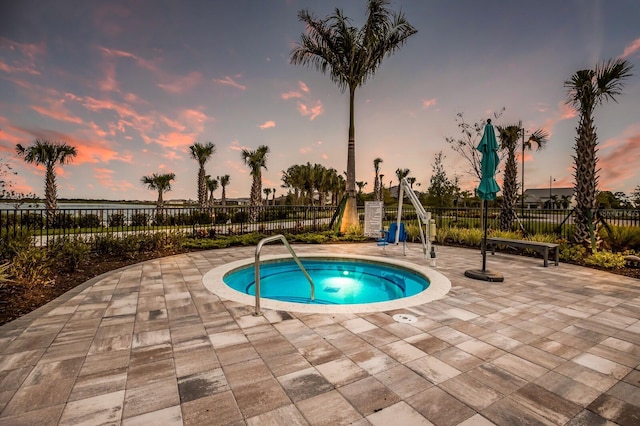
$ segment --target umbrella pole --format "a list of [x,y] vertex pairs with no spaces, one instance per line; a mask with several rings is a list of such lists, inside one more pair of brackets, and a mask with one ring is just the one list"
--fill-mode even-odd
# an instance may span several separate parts
[[487,226],[488,216],[487,209],[488,211],[487,201],[483,199],[483,203],[484,211],[483,213],[484,217],[483,223],[484,221],[484,231],[482,243],[482,271],[486,273],[486,257],[487,235]]

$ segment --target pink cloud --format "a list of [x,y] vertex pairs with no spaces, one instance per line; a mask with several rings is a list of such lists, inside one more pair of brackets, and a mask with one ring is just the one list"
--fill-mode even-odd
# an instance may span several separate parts
[[269,120],[258,126],[261,129],[265,129],[272,128],[276,126],[276,123],[273,121]]
[[115,192],[126,192],[134,188],[134,185],[126,180],[114,181],[113,177],[116,171],[110,169],[104,168],[99,168],[97,167],[93,169],[94,178],[98,181],[98,183],[102,186]]
[[640,164],[640,127],[636,127],[625,131],[626,135],[619,139],[613,139],[605,141],[600,147],[598,167],[600,170],[600,188],[606,190],[612,190],[626,186],[624,182],[639,176],[637,164]]
[[126,51],[116,49],[112,49],[104,47],[97,47],[104,55],[108,57],[119,58],[124,58],[133,60],[139,67],[155,72],[159,69],[153,61],[150,61],[134,54]]
[[210,120],[208,116],[202,112],[194,109],[188,109],[181,111],[180,116],[190,124],[195,125],[201,126],[205,121]]
[[40,106],[32,105],[30,108],[42,115],[55,119],[55,120],[68,122],[76,124],[82,124],[83,122],[81,118],[72,115],[68,113],[65,108],[57,107],[59,108],[54,107],[50,109]]
[[301,102],[298,102],[298,110],[302,116],[308,116],[312,122],[317,116],[321,115],[324,111],[323,105],[321,101],[317,101],[315,106],[309,107]]
[[621,56],[622,58],[626,58],[632,55],[638,51],[640,50],[640,38],[637,38],[624,48],[623,54]]
[[168,93],[177,94],[181,94],[186,92],[192,89],[202,82],[202,73],[194,71],[185,76],[175,79],[171,83],[163,84],[160,83],[156,85]]
[[46,49],[44,42],[39,44],[27,43],[19,43],[3,37],[0,37],[0,50],[8,50],[15,58],[11,64],[4,62],[0,62],[0,69],[9,73],[25,73],[33,75],[38,75],[41,73],[37,70],[36,63],[37,57],[45,53]]
[[231,142],[231,143],[227,148],[228,150],[237,151],[241,151],[245,149],[251,149],[241,144],[240,145],[239,141],[235,140]]
[[287,100],[293,98],[302,98],[303,95],[299,92],[295,91],[289,91],[289,92],[281,94],[281,98],[284,100]]
[[105,72],[105,76],[103,80],[99,82],[99,86],[100,90],[107,92],[112,91],[117,91],[118,87],[118,84],[115,77],[116,73],[115,64],[108,64],[103,67]]
[[299,86],[300,90],[301,90],[306,93],[309,93],[309,89],[307,85],[304,82],[300,81],[298,82]]
[[[223,79],[214,79],[213,82],[219,84],[223,85],[227,85],[238,89],[243,91],[247,89],[247,87],[234,81],[234,79],[229,76],[225,76],[225,78]],[[239,75],[234,76],[237,78],[242,77]]]
[[191,145],[196,138],[197,135],[193,133],[189,134],[180,132],[169,132],[171,133],[162,134],[157,137],[154,141],[162,146],[166,148],[182,148]]
[[427,109],[437,104],[437,99],[435,98],[431,98],[433,99],[423,100],[422,105],[423,103],[423,108]]

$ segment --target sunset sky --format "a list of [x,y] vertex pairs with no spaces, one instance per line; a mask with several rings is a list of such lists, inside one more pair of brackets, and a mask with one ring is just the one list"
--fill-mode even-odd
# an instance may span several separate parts
[[[280,172],[295,164],[316,163],[346,171],[348,96],[318,70],[289,64],[289,54],[305,28],[296,15],[304,8],[323,18],[338,6],[360,27],[366,12],[366,0],[238,0],[184,1],[0,0],[0,156],[19,173],[14,179],[17,189],[43,196],[44,169],[25,163],[15,155],[15,144],[29,145],[37,138],[65,141],[78,149],[75,161],[58,169],[59,198],[154,200],[157,195],[139,183],[143,174],[175,172],[177,178],[165,199],[196,198],[197,163],[187,155],[192,142],[213,142],[218,149],[206,167],[211,176],[230,174],[227,197],[248,197],[251,182],[248,169],[241,161],[242,148],[271,147],[262,184],[284,194]],[[634,76],[627,80],[623,95],[597,109],[595,116],[599,142],[600,189],[630,193],[640,182],[640,2],[636,0],[495,1],[392,0],[392,9],[403,12],[418,31],[398,53],[385,59],[374,77],[356,91],[356,179],[368,182],[365,191],[373,190],[373,159],[379,157],[386,187],[398,168],[409,168],[424,191],[428,186],[435,154],[443,150],[448,176],[459,175],[464,189],[476,186],[467,172],[469,165],[445,143],[446,136],[459,137],[455,114],[462,112],[467,122],[476,122],[505,107],[497,125],[523,122],[527,131],[544,128],[552,135],[546,150],[525,155],[525,188],[546,188],[553,177],[555,186],[573,186],[573,150],[578,115],[564,103],[568,97],[563,85],[578,69],[591,68],[606,59],[624,57],[634,66]]]

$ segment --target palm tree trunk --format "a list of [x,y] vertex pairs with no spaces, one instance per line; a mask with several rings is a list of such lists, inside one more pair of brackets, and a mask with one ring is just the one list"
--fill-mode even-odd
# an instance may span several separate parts
[[53,225],[55,215],[55,211],[57,208],[57,189],[55,171],[55,164],[46,164],[45,191],[45,197],[47,220],[49,227]]
[[260,209],[259,207],[261,203],[261,174],[257,174],[253,176],[253,179],[250,196],[250,222],[256,222],[258,218]]
[[510,150],[506,161],[503,188],[503,201],[500,213],[500,227],[502,231],[511,231],[515,217],[514,207],[515,203],[517,174],[517,167],[514,150]]
[[355,87],[350,87],[349,92],[349,128],[348,145],[347,168],[347,178],[346,182],[347,200],[344,211],[340,229],[341,232],[346,232],[351,228],[358,225],[359,221],[357,211],[357,207],[355,183],[355,136],[354,111]]
[[578,134],[576,138],[576,154],[575,187],[576,196],[575,221],[575,231],[574,238],[577,243],[583,245],[590,246],[593,250],[599,241],[595,224],[594,212],[596,197],[595,197],[598,180],[596,171],[597,161],[596,153],[597,137],[593,121],[592,114],[583,114],[577,130]]
[[206,201],[207,192],[206,187],[206,172],[202,163],[199,168],[198,175],[198,203],[200,207],[205,207]]

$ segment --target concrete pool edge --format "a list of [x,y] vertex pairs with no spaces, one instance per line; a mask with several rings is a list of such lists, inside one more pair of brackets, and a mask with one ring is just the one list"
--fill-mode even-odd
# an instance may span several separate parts
[[[431,268],[407,261],[376,256],[344,254],[336,255],[329,255],[325,253],[309,253],[298,255],[302,259],[349,259],[395,266],[410,270],[427,278],[430,283],[429,288],[413,296],[390,301],[365,304],[339,305],[318,305],[284,302],[261,298],[260,303],[262,308],[302,313],[369,313],[403,309],[437,300],[445,296],[451,288],[451,282],[447,277]],[[255,297],[232,289],[224,283],[223,278],[226,274],[234,270],[254,263],[253,257],[232,262],[222,266],[212,269],[203,276],[202,281],[205,287],[211,292],[221,298],[251,306],[255,306]],[[285,259],[291,259],[291,255],[271,255],[262,257],[262,261]]]

